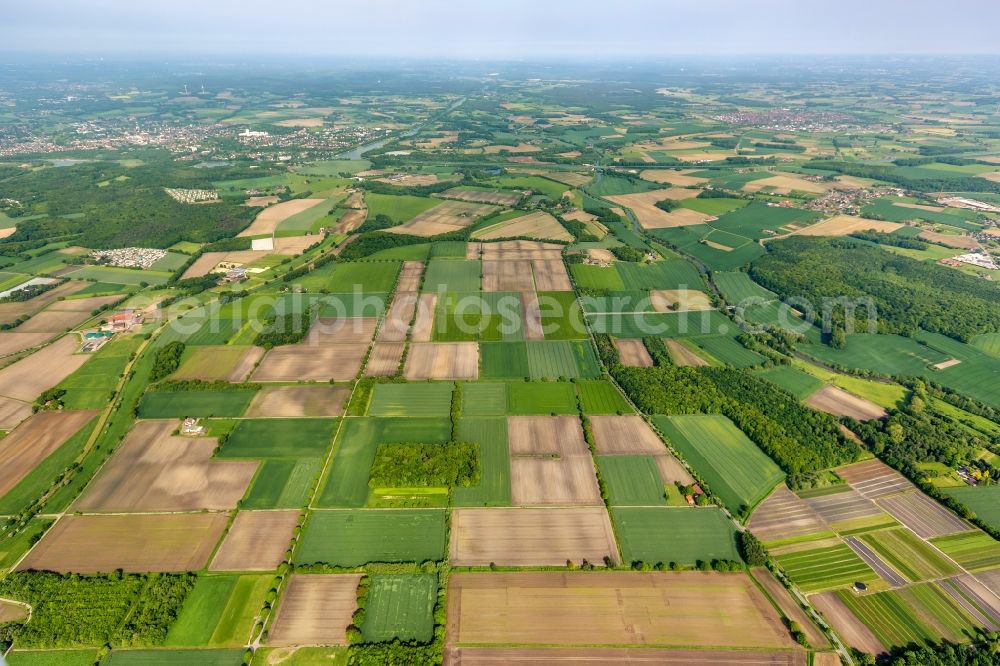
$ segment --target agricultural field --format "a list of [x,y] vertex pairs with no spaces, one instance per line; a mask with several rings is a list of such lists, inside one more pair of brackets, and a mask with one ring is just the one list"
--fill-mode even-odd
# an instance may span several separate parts
[[444,558],[446,537],[446,516],[444,511],[415,509],[394,511],[374,510],[331,511],[315,512],[308,523],[295,557],[296,562],[301,564],[324,563],[334,566],[351,567],[372,562],[411,562],[438,561]]
[[[618,533],[624,561],[668,564],[674,562],[691,566],[699,561],[726,560],[739,561],[734,527],[720,510],[713,508],[634,507],[612,509],[612,516]],[[675,539],[677,534],[685,534],[684,540]]]

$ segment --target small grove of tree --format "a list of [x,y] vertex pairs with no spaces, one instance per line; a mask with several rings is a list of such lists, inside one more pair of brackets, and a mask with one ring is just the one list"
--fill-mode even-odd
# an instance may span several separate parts
[[671,212],[675,210],[680,207],[680,202],[670,199],[665,199],[655,203],[656,207],[666,212]]
[[633,247],[622,245],[611,249],[612,253],[618,260],[628,262],[642,262],[645,258],[645,253],[638,249]]
[[767,553],[760,541],[749,531],[744,531],[739,533],[739,539],[738,543],[741,556],[750,567],[765,566],[767,559]]
[[150,377],[151,382],[157,381],[166,377],[178,369],[185,347],[185,343],[178,341],[174,341],[164,346],[156,352]]
[[374,487],[468,487],[476,484],[480,476],[480,464],[479,447],[476,443],[450,442],[445,444],[419,443],[379,444],[370,473],[370,484]]

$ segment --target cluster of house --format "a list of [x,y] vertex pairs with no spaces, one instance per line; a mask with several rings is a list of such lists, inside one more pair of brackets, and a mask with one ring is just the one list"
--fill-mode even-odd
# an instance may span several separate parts
[[218,193],[212,190],[192,189],[164,188],[166,193],[177,202],[187,204],[210,203],[216,202],[220,200]]
[[141,311],[129,309],[118,311],[106,319],[99,329],[103,332],[117,333],[120,332],[126,332],[135,326],[141,325],[144,320],[144,316]]
[[966,264],[990,270],[1000,270],[1000,268],[992,256],[988,253],[984,251],[977,251],[964,254],[948,259],[942,259],[940,263],[950,266],[959,266],[962,264]]
[[102,264],[119,267],[148,269],[167,255],[167,251],[160,249],[131,247],[102,250],[92,250],[88,255]]

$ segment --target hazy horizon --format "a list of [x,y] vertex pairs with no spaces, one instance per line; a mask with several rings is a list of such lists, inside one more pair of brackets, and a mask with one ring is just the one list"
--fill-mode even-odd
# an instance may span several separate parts
[[953,21],[943,20],[942,5],[924,0],[843,0],[837,3],[785,0],[749,0],[737,3],[725,0],[625,0],[613,6],[591,0],[508,0],[500,4],[450,0],[425,0],[419,3],[373,0],[344,6],[296,0],[276,4],[259,0],[175,1],[143,4],[121,0],[98,0],[70,7],[58,0],[34,0],[4,7],[8,36],[0,50],[9,54],[77,53],[91,55],[182,55],[305,56],[492,59],[561,58],[602,59],[761,55],[1000,55],[1000,43],[992,33],[1000,17],[1000,6],[969,0],[955,0],[946,8]]

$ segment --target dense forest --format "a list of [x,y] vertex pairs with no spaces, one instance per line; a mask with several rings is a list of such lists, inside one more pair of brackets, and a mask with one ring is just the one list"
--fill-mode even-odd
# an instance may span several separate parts
[[473,443],[451,442],[445,444],[411,443],[379,444],[370,475],[370,485],[374,487],[467,487],[477,484],[480,475],[479,446]]
[[[752,263],[749,272],[754,281],[786,298],[803,299],[821,313],[824,303],[843,298],[860,300],[870,296],[877,310],[877,331],[884,333],[910,334],[921,328],[946,335],[964,342],[977,334],[1000,330],[1000,294],[992,283],[952,269],[907,258],[850,240],[838,239],[815,239],[799,237],[768,244],[769,253]],[[867,331],[869,311],[860,304],[853,313],[854,331]],[[843,325],[846,315],[844,305],[833,311],[834,323]]]

